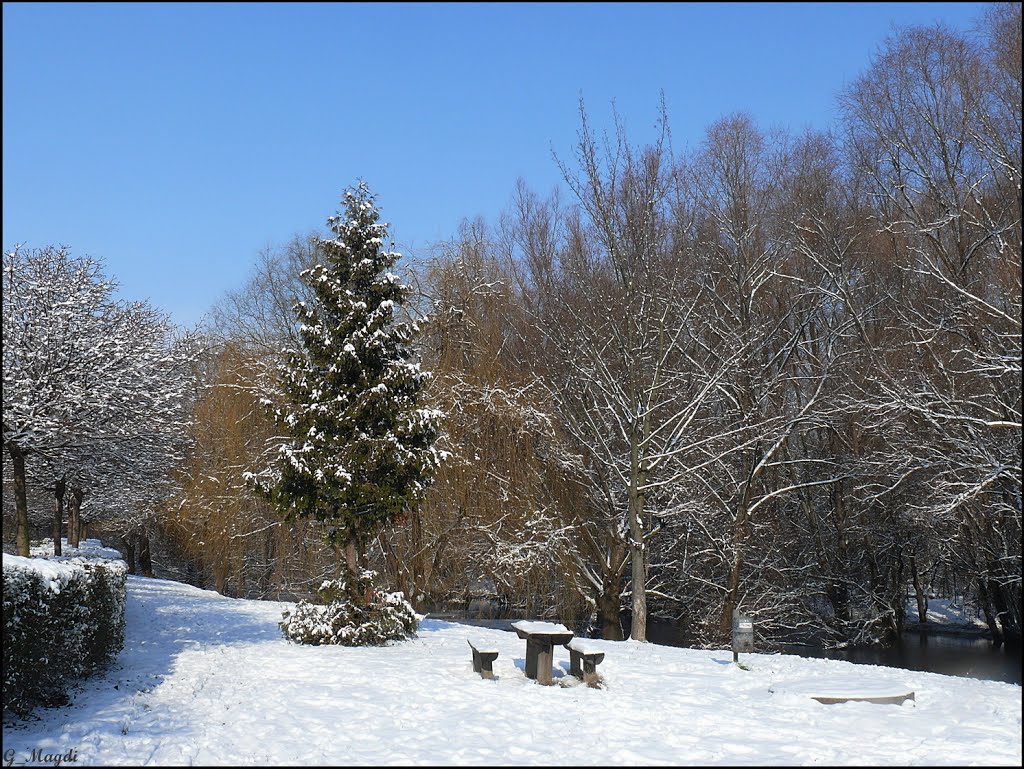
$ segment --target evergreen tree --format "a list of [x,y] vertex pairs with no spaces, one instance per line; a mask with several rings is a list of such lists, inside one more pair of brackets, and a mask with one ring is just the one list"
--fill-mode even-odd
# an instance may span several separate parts
[[337,238],[317,241],[318,263],[301,274],[313,291],[313,300],[296,304],[303,348],[290,351],[281,378],[283,404],[275,410],[275,420],[284,427],[289,439],[281,445],[274,468],[258,484],[289,521],[301,516],[334,523],[330,541],[345,543],[347,570],[354,579],[363,545],[384,525],[420,500],[444,454],[434,448],[441,412],[417,405],[429,374],[422,372],[410,346],[419,330],[415,322],[398,320],[395,313],[410,293],[391,270],[401,254],[384,248],[387,232],[365,182],[344,193],[344,213],[327,220]]

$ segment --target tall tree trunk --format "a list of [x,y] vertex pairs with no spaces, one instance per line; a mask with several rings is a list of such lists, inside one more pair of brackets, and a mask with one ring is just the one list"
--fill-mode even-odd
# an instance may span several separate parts
[[152,578],[154,576],[151,556],[150,543],[147,530],[143,529],[139,535],[139,563],[141,572],[143,576]]
[[638,641],[646,641],[647,612],[646,591],[646,561],[645,544],[643,540],[642,511],[642,503],[634,502],[630,507],[630,544],[632,579],[632,617],[630,639]]
[[16,539],[17,555],[25,557],[30,556],[25,460],[25,454],[12,442],[8,442],[7,447],[12,460],[14,476],[14,490],[16,513]]
[[632,576],[632,617],[630,639],[638,641],[646,641],[647,612],[646,593],[646,559],[643,518],[645,498],[645,494],[642,488],[646,481],[646,475],[641,464],[640,453],[640,436],[635,430],[631,436],[631,483],[628,506],[630,541],[629,545]]
[[62,550],[61,541],[63,534],[63,525],[64,499],[66,488],[66,481],[63,477],[56,481],[54,489],[54,497],[53,544],[54,555],[58,556],[62,555]]

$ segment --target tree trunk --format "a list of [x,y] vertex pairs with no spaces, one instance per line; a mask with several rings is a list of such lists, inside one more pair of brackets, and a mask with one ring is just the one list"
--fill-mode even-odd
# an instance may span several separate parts
[[422,611],[425,607],[425,589],[426,585],[424,561],[427,555],[422,546],[422,527],[421,514],[417,506],[411,512],[411,524],[410,528],[411,544],[411,550],[414,554],[413,558],[410,591],[409,597],[417,611]]
[[[1014,625],[1012,621],[1010,609],[1007,603],[1003,587],[997,580],[987,580],[988,593],[995,611],[995,618],[1001,628],[1001,636],[1003,640],[1012,642],[1019,639],[1019,633],[1015,631]],[[990,570],[998,568],[996,564],[990,564]]]
[[630,529],[631,533],[631,541],[630,546],[632,574],[632,617],[630,639],[638,641],[646,641],[647,610],[646,595],[646,567],[642,525],[640,522],[641,510],[638,509],[631,513]]
[[228,563],[226,558],[216,560],[213,568],[214,584],[215,591],[222,595],[225,595],[228,573]]
[[732,613],[738,607],[740,599],[739,592],[743,567],[745,559],[745,547],[750,525],[750,486],[751,482],[748,478],[743,490],[734,524],[733,539],[733,561],[729,569],[725,599],[719,627],[720,634],[725,638],[730,638],[732,630]]
[[597,619],[601,629],[601,635],[603,639],[620,641],[624,638],[620,616],[621,608],[620,600],[621,586],[618,579],[609,580],[606,578],[603,591],[597,597]]
[[66,487],[66,480],[62,478],[56,482],[54,489],[54,497],[53,544],[54,555],[58,556],[62,555],[62,550],[61,541],[63,533],[64,498]]
[[634,432],[631,438],[631,487],[629,491],[629,504],[628,508],[630,540],[629,546],[632,576],[632,617],[630,639],[638,641],[646,641],[647,610],[646,597],[646,559],[643,518],[645,498],[642,488],[646,481],[646,474],[641,466],[639,442],[641,437]]
[[922,624],[927,623],[927,596],[924,594],[918,573],[915,556],[912,553],[909,557],[909,563],[913,585],[915,592],[919,621]]
[[348,573],[350,579],[354,579],[359,574],[358,553],[358,545],[356,536],[354,532],[350,532],[345,545],[345,563]]
[[122,536],[122,544],[124,551],[123,555],[128,567],[128,574],[136,574],[136,569],[135,546],[132,534]]
[[727,638],[731,636],[733,611],[738,607],[739,598],[738,594],[744,558],[742,548],[738,545],[734,553],[734,558],[728,574],[726,593],[719,629],[720,633]]
[[139,535],[139,564],[141,572],[143,576],[152,578],[154,576],[152,563],[149,536],[144,529]]
[[1002,632],[992,607],[991,600],[986,587],[986,581],[982,576],[977,577],[978,591],[978,595],[993,641],[997,643],[1002,643],[1003,639]]
[[8,442],[7,447],[12,460],[14,476],[14,490],[16,513],[16,539],[17,555],[25,557],[30,556],[26,482],[25,455],[13,442]]
[[845,624],[849,623],[850,619],[850,614],[849,591],[846,584],[837,580],[833,580],[828,583],[827,594],[832,605],[834,614],[837,620]]
[[81,518],[81,505],[84,498],[84,491],[76,487],[72,487],[71,492],[71,497],[68,504],[69,521],[68,532],[68,540],[69,546],[78,547],[80,543],[83,524]]

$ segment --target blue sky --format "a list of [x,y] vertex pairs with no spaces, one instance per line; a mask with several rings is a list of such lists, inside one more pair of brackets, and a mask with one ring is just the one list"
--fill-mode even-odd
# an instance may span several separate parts
[[3,248],[63,243],[104,260],[128,299],[146,298],[191,326],[225,291],[243,285],[259,249],[324,226],[346,186],[363,177],[374,191],[400,251],[417,252],[454,234],[463,217],[495,217],[508,203],[518,176],[543,193],[560,181],[551,153],[572,157],[580,93],[596,128],[609,125],[613,98],[633,141],[653,138],[659,93],[664,91],[676,149],[696,145],[709,123],[730,112],[747,110],[762,127],[824,128],[834,123],[836,94],[863,70],[893,26],[942,22],[967,30],[986,7],[984,3],[831,3],[275,4],[125,4],[3,3]]

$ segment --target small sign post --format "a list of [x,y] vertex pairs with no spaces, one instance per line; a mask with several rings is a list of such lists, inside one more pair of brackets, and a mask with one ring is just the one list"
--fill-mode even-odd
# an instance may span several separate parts
[[733,610],[732,627],[732,646],[734,662],[738,662],[738,654],[741,652],[748,653],[752,653],[754,649],[754,638],[753,621],[751,617],[741,614],[737,608]]

